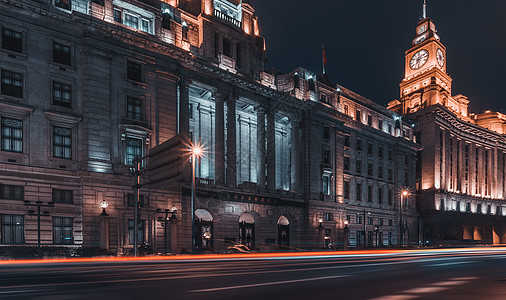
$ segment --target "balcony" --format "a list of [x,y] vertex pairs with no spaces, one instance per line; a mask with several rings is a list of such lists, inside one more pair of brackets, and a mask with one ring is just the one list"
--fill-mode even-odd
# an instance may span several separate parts
[[237,73],[236,68],[236,63],[235,59],[227,56],[221,53],[220,53],[218,59],[219,57],[219,68],[230,72],[235,74]]
[[231,23],[237,27],[241,28],[242,26],[242,22],[228,15],[223,13],[220,11],[215,9],[214,11],[214,15],[219,18],[226,21]]

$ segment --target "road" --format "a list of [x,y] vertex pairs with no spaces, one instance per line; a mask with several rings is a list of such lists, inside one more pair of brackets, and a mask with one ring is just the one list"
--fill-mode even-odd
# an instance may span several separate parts
[[280,299],[361,299],[388,300],[427,299],[506,299],[506,248],[472,248],[468,249],[334,252],[322,253],[222,256],[190,256],[165,259],[156,258],[138,259],[91,259],[85,260],[0,262],[0,299],[35,299],[39,300],[78,299],[251,299],[261,300]]

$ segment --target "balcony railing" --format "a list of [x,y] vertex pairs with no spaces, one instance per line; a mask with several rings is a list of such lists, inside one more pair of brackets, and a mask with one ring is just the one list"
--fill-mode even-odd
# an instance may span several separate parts
[[240,28],[242,27],[242,22],[226,14],[225,14],[218,10],[214,10],[214,15],[219,18],[229,22],[236,26]]

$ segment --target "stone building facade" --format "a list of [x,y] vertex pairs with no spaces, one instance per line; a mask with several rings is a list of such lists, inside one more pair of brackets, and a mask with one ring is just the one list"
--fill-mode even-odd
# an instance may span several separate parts
[[[37,216],[27,212],[40,204],[51,205],[41,217],[42,244],[107,248],[118,253],[128,252],[133,246],[135,204],[132,171],[135,157],[143,157],[140,196],[139,241],[147,241],[161,252],[166,240],[171,252],[191,249],[192,213],[195,219],[197,251],[225,250],[234,241],[257,249],[282,246],[289,249],[397,244],[402,223],[406,241],[417,243],[419,226],[414,197],[407,197],[401,205],[400,190],[415,188],[415,157],[420,148],[415,142],[412,124],[395,113],[341,86],[332,83],[328,77],[300,68],[290,74],[270,74],[265,71],[265,41],[260,35],[254,9],[247,1],[234,0],[168,1],[146,0],[26,0],[0,2],[1,47],[0,52],[1,84],[0,95],[2,146],[0,157],[1,245],[37,244]],[[195,161],[195,212],[191,211],[192,178],[188,147],[201,144],[205,153]],[[175,208],[177,220],[159,223],[157,210]]]
[[506,197],[504,193],[506,186],[506,141],[504,135],[505,117],[500,113],[488,111],[482,114],[469,113],[468,108],[469,100],[464,95],[452,95],[452,80],[446,71],[446,49],[436,32],[435,24],[429,17],[419,21],[411,48],[406,51],[405,77],[400,85],[401,93],[400,100],[391,101],[389,108],[410,119],[416,124],[415,136],[424,149],[418,154],[417,167],[417,183],[419,212],[423,220],[423,235],[425,241],[467,241],[473,243],[497,244],[506,242]]

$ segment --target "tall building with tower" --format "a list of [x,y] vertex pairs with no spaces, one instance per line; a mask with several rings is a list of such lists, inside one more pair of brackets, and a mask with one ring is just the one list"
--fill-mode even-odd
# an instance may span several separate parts
[[417,193],[418,211],[423,222],[421,230],[424,241],[459,242],[497,244],[506,242],[506,146],[505,133],[506,117],[501,113],[489,111],[481,114],[475,114],[468,111],[469,100],[466,96],[452,93],[452,79],[447,72],[447,50],[437,32],[435,24],[426,14],[424,6],[424,17],[418,23],[412,45],[405,53],[405,76],[400,85],[400,100],[391,101],[387,107],[415,123],[415,134],[417,142],[424,148],[417,155]]

